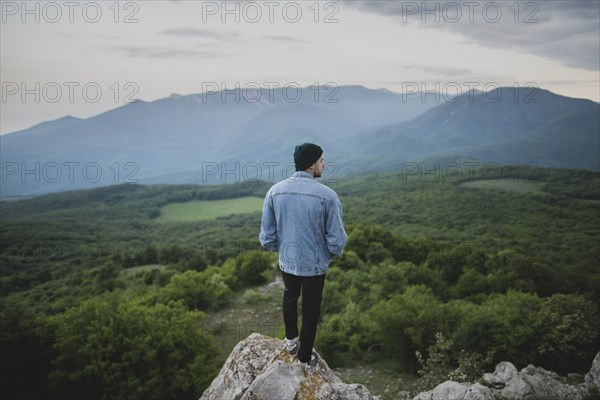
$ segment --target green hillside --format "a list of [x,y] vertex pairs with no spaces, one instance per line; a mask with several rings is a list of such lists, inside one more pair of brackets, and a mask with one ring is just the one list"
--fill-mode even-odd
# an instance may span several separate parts
[[[274,299],[254,289],[273,280],[275,255],[261,250],[258,241],[261,200],[271,184],[264,182],[246,182],[233,185],[207,186],[158,186],[120,185],[0,203],[1,313],[5,339],[2,355],[2,398],[197,398],[214,377],[227,354],[221,352],[215,322],[225,317],[235,323],[275,315],[265,307]],[[598,349],[600,282],[600,174],[587,171],[510,167],[492,170],[474,170],[458,175],[446,168],[423,174],[416,170],[354,176],[331,185],[340,195],[349,242],[343,256],[335,260],[329,269],[323,303],[323,314],[316,346],[333,368],[385,364],[389,374],[414,373],[420,367],[414,351],[426,354],[438,331],[453,341],[451,364],[457,365],[461,349],[483,356],[491,351],[490,362],[509,359],[520,368],[530,363],[563,373],[585,371]],[[259,307],[254,315],[247,309],[255,303]],[[218,207],[207,211],[206,204]]]

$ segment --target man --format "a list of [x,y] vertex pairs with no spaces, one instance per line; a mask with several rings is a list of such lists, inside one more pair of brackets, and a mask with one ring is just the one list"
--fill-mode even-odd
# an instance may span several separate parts
[[[348,238],[343,226],[341,203],[336,193],[332,189],[314,180],[322,176],[324,168],[323,150],[317,144],[304,143],[295,147],[294,158],[296,171],[291,177],[272,186],[265,196],[259,240],[265,249],[279,253],[279,263],[285,287],[283,298],[283,316],[286,334],[285,342],[288,352],[292,355],[298,354],[299,361],[302,365],[317,366],[316,353],[312,351],[315,340],[326,271],[333,257],[341,255]],[[302,325],[299,340],[297,322],[297,301],[302,292]]]

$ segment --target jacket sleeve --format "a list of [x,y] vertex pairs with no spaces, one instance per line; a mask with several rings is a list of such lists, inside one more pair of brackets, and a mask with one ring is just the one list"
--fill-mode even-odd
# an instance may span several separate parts
[[330,207],[326,216],[326,242],[329,253],[333,256],[341,256],[348,239],[348,237],[345,231],[342,220],[342,207],[338,196],[336,195],[330,204]]
[[275,252],[278,250],[277,233],[277,227],[273,205],[272,198],[269,191],[264,200],[260,232],[259,235],[259,240],[262,246],[267,250]]

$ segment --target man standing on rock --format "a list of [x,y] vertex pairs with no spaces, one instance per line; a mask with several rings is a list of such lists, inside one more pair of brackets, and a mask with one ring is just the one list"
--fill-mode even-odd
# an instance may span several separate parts
[[[326,272],[333,257],[341,255],[348,238],[343,226],[341,205],[338,195],[331,189],[315,180],[322,176],[324,168],[323,150],[317,144],[304,143],[295,147],[294,158],[296,171],[291,177],[272,186],[265,196],[259,240],[265,249],[279,253],[279,263],[285,287],[283,298],[283,316],[286,333],[286,345],[288,352],[292,355],[298,354],[299,361],[304,365],[316,366],[317,360],[313,349],[320,312],[322,295]],[[302,291],[302,325],[298,344],[297,303]]]

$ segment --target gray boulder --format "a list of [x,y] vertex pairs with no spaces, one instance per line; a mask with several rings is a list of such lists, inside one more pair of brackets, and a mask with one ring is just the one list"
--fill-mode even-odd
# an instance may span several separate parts
[[453,381],[447,381],[435,387],[432,391],[420,393],[412,399],[415,400],[494,400],[494,397],[490,389],[479,384],[476,384],[469,386]]
[[483,379],[493,390],[494,394],[510,400],[528,400],[534,397],[546,396],[572,400],[582,400],[583,385],[574,386],[566,383],[555,373],[533,365],[529,365],[520,371],[510,362],[500,362],[493,373],[485,373]]
[[595,357],[592,363],[590,370],[585,377],[585,383],[588,387],[595,386],[600,389],[600,351]]
[[374,400],[370,393],[363,385],[355,384],[345,384],[337,377],[321,357],[315,369],[299,365],[296,357],[290,357],[285,348],[283,341],[253,332],[249,337],[237,344],[226,361],[218,375],[204,392],[199,400],[220,400],[224,399],[239,400],[289,400],[316,399]]
[[520,371],[510,362],[502,362],[497,365],[494,372],[484,374],[483,379],[487,387],[477,384],[469,386],[452,381],[447,381],[439,385],[431,391],[418,394],[412,400],[492,400],[499,398],[510,400],[528,400],[544,397],[571,400],[581,400],[590,393],[591,388],[600,388],[600,352],[594,359],[590,370],[585,377],[585,383],[574,385],[566,384],[564,380],[555,373],[532,365],[527,366]]

